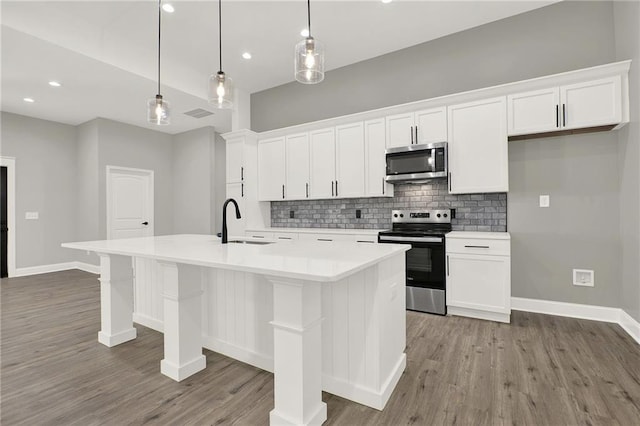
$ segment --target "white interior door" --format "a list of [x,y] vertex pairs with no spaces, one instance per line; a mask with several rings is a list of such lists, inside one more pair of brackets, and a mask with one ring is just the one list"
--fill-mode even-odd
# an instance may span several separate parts
[[154,236],[154,221],[153,188],[154,176],[153,171],[107,166],[107,239],[115,239]]

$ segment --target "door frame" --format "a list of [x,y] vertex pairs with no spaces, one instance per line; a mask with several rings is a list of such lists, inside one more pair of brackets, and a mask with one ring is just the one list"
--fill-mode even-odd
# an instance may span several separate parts
[[8,240],[7,255],[8,277],[16,276],[16,239],[17,235],[16,228],[16,202],[15,167],[15,157],[0,156],[0,166],[7,167],[7,210],[8,234],[7,236]]
[[124,167],[107,165],[106,168],[106,235],[108,240],[112,238],[112,232],[111,225],[112,219],[111,211],[112,199],[111,176],[115,174],[119,174],[139,176],[147,176],[149,179],[148,195],[147,204],[149,208],[149,216],[151,235],[155,235],[154,204],[154,171],[150,170]]

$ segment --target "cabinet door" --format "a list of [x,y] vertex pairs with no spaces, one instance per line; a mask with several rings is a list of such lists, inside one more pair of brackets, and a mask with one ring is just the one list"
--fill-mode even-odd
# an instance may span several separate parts
[[463,193],[508,192],[508,157],[506,115],[506,97],[499,97],[475,102],[451,106],[448,110],[449,141],[448,145],[449,193]]
[[[245,235],[246,211],[246,205],[244,196],[244,183],[239,182],[226,185],[226,197],[235,199],[238,205],[241,215],[241,219],[236,219],[234,205],[228,205],[227,218],[228,237],[241,237]],[[218,224],[215,224],[214,229],[222,231],[222,223]]]
[[508,134],[513,135],[532,134],[545,132],[559,130],[561,125],[560,116],[559,87],[555,87],[547,89],[532,91],[507,96],[508,118]]
[[448,265],[447,288],[447,306],[452,306],[469,309],[506,314],[510,313],[510,258],[506,256],[491,256],[456,254],[447,254]]
[[309,197],[309,159],[310,155],[309,150],[309,138],[307,133],[292,135],[286,137],[286,199],[305,199]]
[[310,198],[331,198],[335,196],[335,135],[334,128],[311,131],[309,135],[310,149]]
[[400,147],[409,146],[415,142],[415,136],[413,132],[414,117],[414,113],[409,113],[405,114],[400,114],[386,117],[386,138],[387,148]]
[[226,183],[241,182],[244,177],[244,164],[243,160],[244,142],[244,138],[235,138],[227,141],[226,146]]
[[284,199],[285,171],[285,137],[267,139],[259,141],[258,148],[258,199],[261,201],[267,201],[280,200]]
[[385,125],[385,119],[380,119],[365,121],[364,126],[365,148],[365,190],[367,196],[393,196],[393,185],[387,184],[385,180],[386,174],[386,169],[385,148],[386,144]]
[[560,95],[563,106],[562,119],[564,128],[568,129],[592,127],[601,125],[621,123],[622,117],[622,105],[621,82],[620,75],[603,79],[560,87]]
[[414,123],[416,127],[417,139],[417,144],[426,144],[447,141],[447,115],[446,106],[438,108],[416,112],[415,115]]
[[336,127],[336,196],[344,198],[352,197],[361,197],[365,195],[365,172],[364,168],[365,160],[364,137],[364,125],[362,121],[354,124],[345,125]]

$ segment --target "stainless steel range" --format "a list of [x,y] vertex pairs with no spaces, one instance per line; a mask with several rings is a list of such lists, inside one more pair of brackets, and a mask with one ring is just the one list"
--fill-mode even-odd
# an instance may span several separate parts
[[380,232],[378,238],[379,243],[394,243],[409,244],[413,247],[406,253],[406,293],[407,309],[423,312],[446,315],[446,276],[445,253],[445,234],[451,231],[451,219],[455,214],[455,210],[392,210],[392,229]]

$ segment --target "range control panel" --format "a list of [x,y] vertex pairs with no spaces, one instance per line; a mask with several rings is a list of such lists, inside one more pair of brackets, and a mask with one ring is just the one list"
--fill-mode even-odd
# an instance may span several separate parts
[[392,210],[392,223],[451,223],[451,219],[455,217],[455,209],[443,209],[441,210],[423,210],[419,211],[407,210]]

